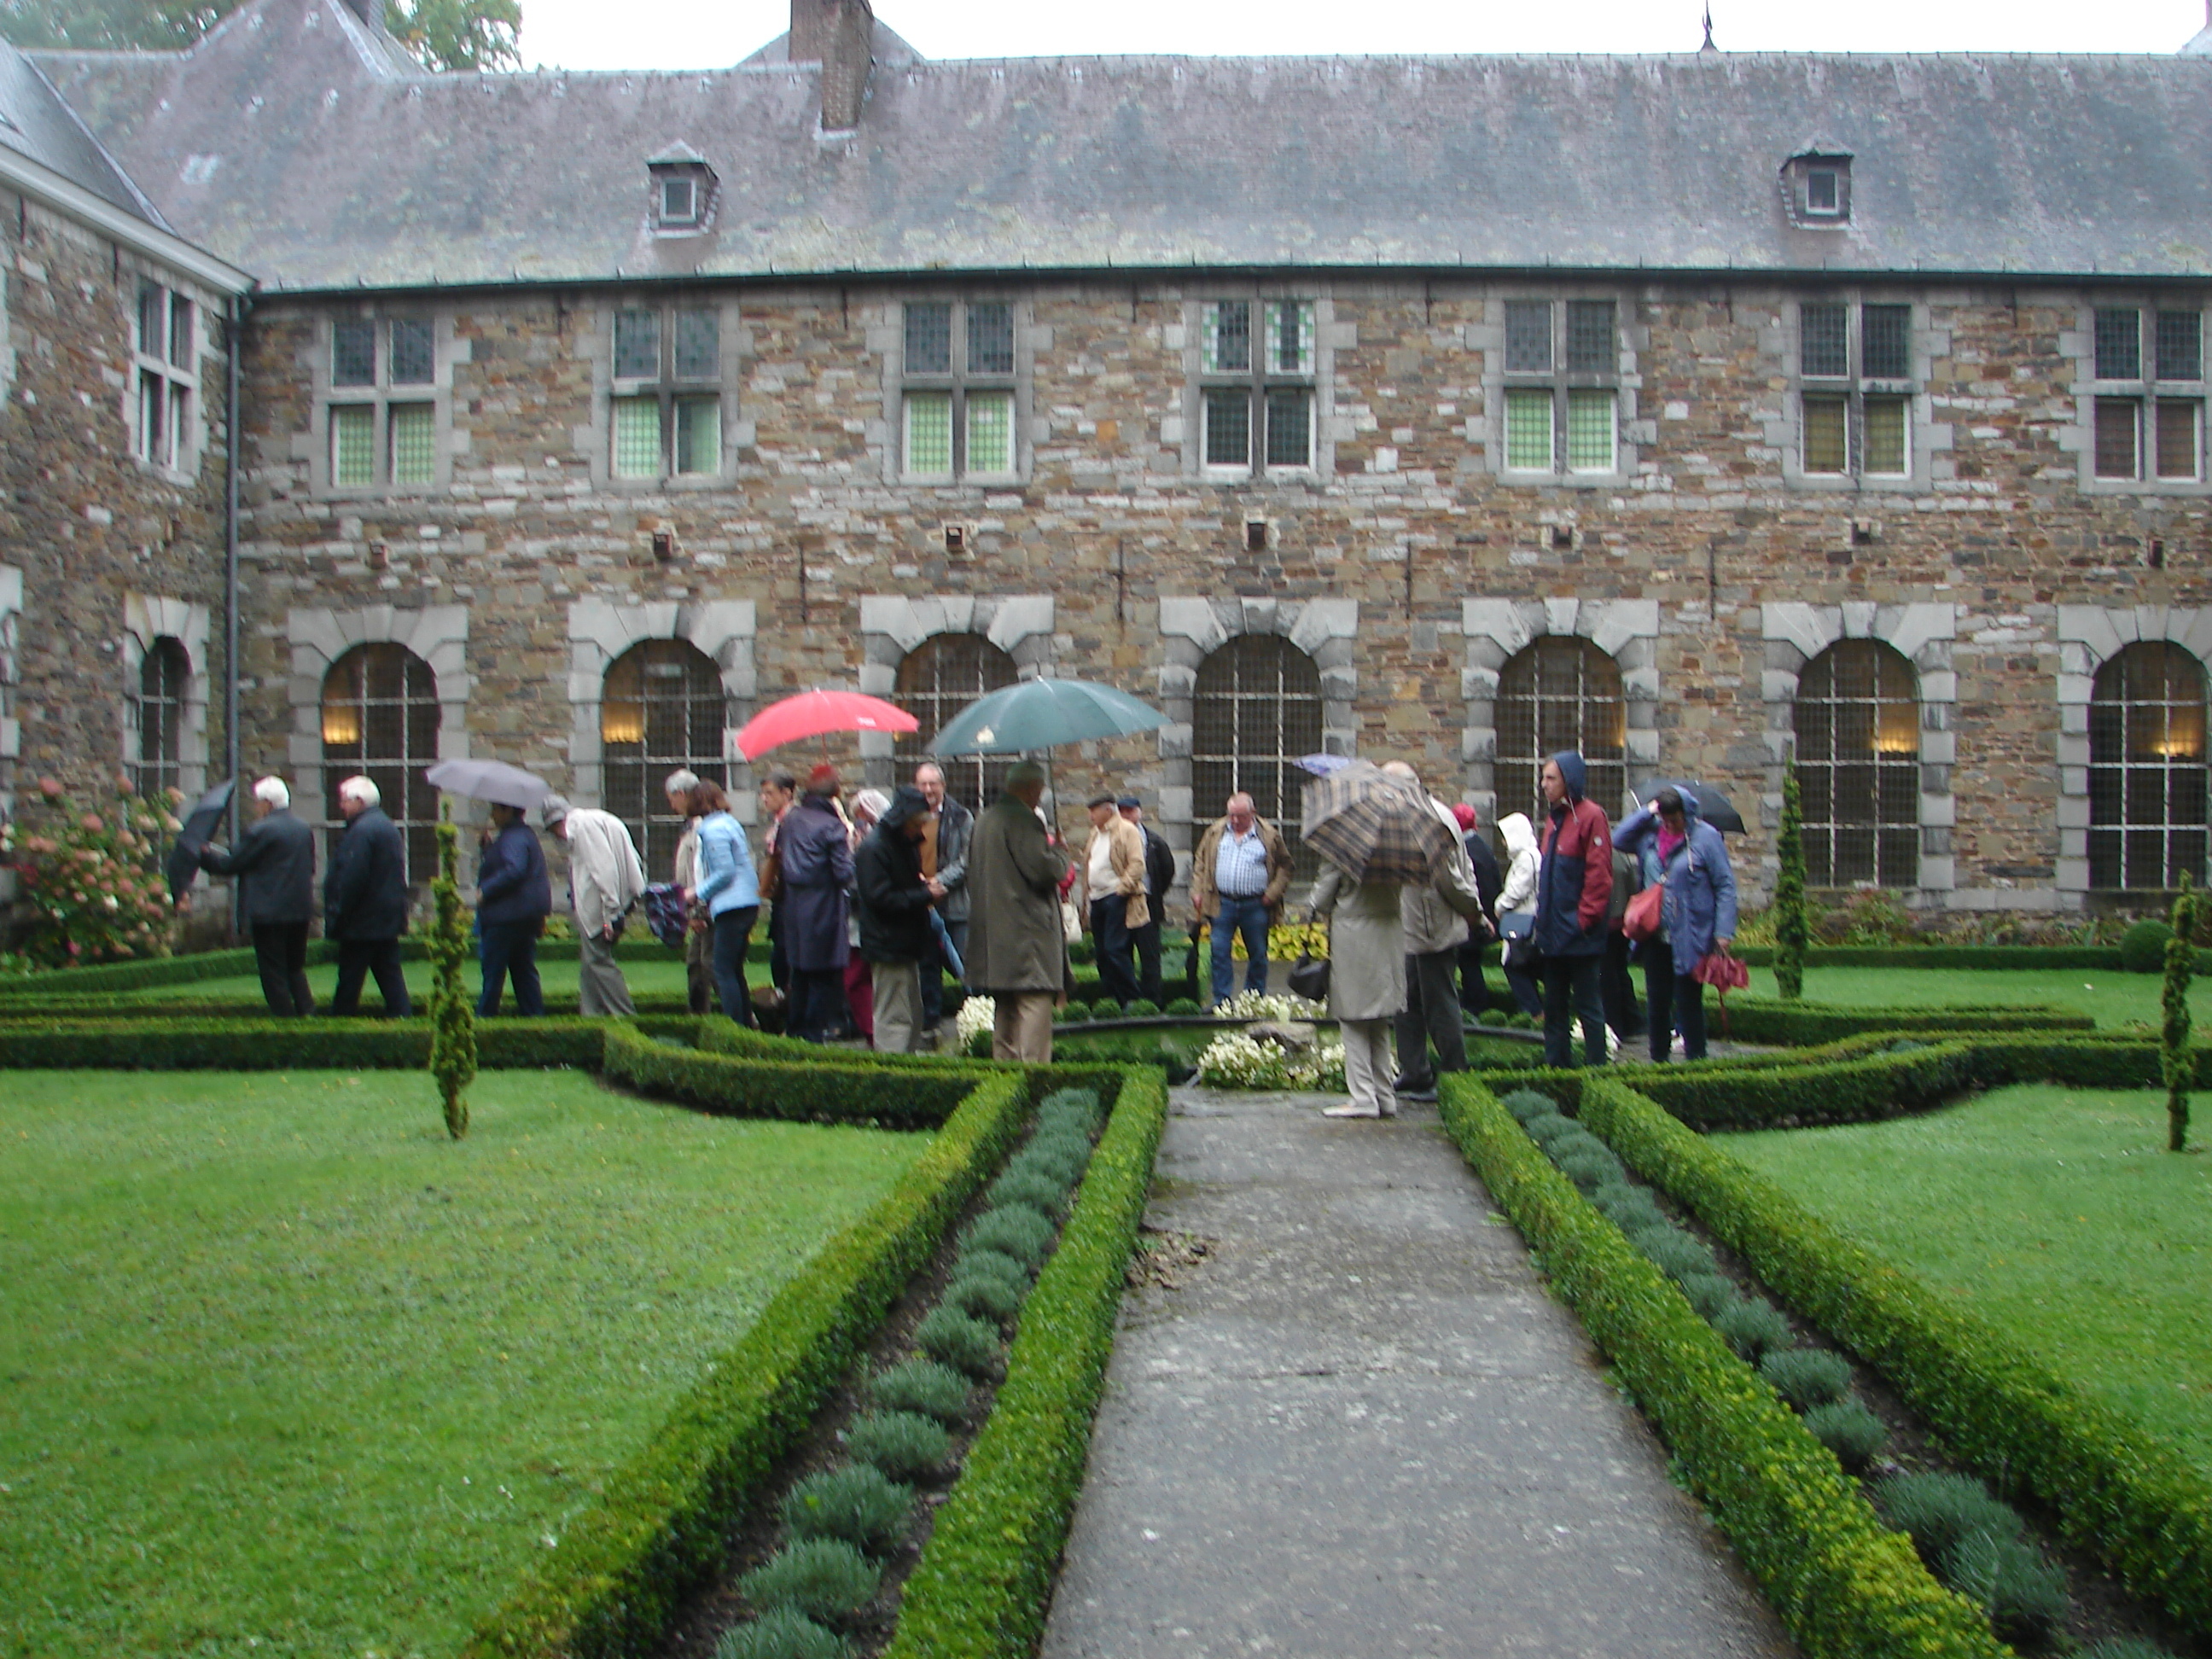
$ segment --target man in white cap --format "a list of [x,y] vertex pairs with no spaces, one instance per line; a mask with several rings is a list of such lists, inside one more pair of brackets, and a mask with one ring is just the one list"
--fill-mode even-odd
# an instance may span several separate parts
[[541,808],[544,825],[567,843],[570,856],[570,884],[579,949],[580,1012],[587,1016],[634,1013],[634,1005],[614,957],[624,915],[641,898],[646,884],[644,870],[627,827],[620,818],[600,809],[573,808],[559,795],[548,795]]

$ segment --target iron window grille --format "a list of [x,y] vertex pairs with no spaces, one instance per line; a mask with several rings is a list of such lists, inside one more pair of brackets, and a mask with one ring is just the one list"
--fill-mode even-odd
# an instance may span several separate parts
[[2100,666],[2094,680],[2089,714],[2090,744],[2088,848],[2091,888],[2101,890],[2172,890],[2185,877],[2201,885],[2207,875],[2206,685],[2203,666],[2191,653],[2167,642],[2130,644]]
[[1812,660],[1801,674],[1794,712],[1795,748],[1802,806],[1803,846],[1808,883],[1817,888],[1915,888],[1919,879],[1920,710],[1916,672],[1901,653],[1877,641],[1839,641]]
[[438,473],[435,336],[431,319],[348,317],[334,319],[330,340],[329,477],[333,488],[349,489],[432,484]]
[[161,635],[150,642],[141,662],[137,695],[132,701],[136,729],[134,782],[140,795],[158,798],[170,788],[181,787],[182,745],[185,699],[191,672],[189,655],[182,643],[173,636]]
[[338,801],[338,785],[350,775],[367,775],[380,791],[382,809],[400,830],[410,884],[426,883],[435,872],[438,793],[426,780],[425,769],[436,762],[441,718],[434,672],[428,664],[398,643],[377,642],[356,647],[335,661],[324,679],[320,709],[326,817],[331,823],[325,860],[344,828]]
[[617,309],[612,317],[611,475],[619,480],[658,480],[667,477],[719,476],[723,469],[720,313],[714,308],[666,306]]
[[1911,307],[1907,304],[1807,302],[1799,307],[1800,470],[1808,477],[1906,477],[1912,472],[1911,404],[1917,388],[1912,374]]
[[1314,301],[1262,301],[1239,299],[1206,302],[1199,307],[1200,337],[1200,459],[1206,471],[1245,473],[1310,470],[1316,465],[1316,311]]
[[728,711],[720,672],[712,659],[684,639],[658,639],[641,641],[615,659],[605,672],[601,704],[603,805],[624,821],[653,879],[672,869],[675,852],[686,819],[668,811],[661,787],[670,771],[687,768],[703,780],[726,786],[724,734]]
[[1280,830],[1293,856],[1293,878],[1303,884],[1318,872],[1318,857],[1306,851],[1300,836],[1302,771],[1295,765],[1298,757],[1320,751],[1322,744],[1322,697],[1319,670],[1305,653],[1277,635],[1243,635],[1231,639],[1207,656],[1197,671],[1194,696],[1191,769],[1194,817],[1202,825],[1214,821],[1232,793],[1249,793],[1257,812]]
[[910,776],[912,767],[927,758],[944,771],[947,794],[977,812],[999,797],[1017,757],[936,757],[932,750],[939,732],[963,709],[984,695],[1015,684],[1019,676],[1013,659],[987,639],[975,634],[944,634],[927,638],[902,658],[892,699],[920,723],[915,733],[897,736],[894,745],[901,781]]
[[1524,811],[1541,831],[1547,811],[1539,787],[1544,763],[1563,750],[1580,752],[1588,766],[1587,796],[1617,819],[1626,792],[1626,706],[1620,668],[1613,658],[1594,643],[1577,636],[1552,635],[1539,639],[1516,654],[1501,670],[1496,706],[1497,750],[1494,769],[1498,816]]
[[1503,447],[1506,472],[1524,475],[1608,475],[1619,471],[1619,411],[1621,349],[1615,301],[1603,300],[1514,300],[1505,302]]
[[2109,481],[2197,482],[2204,477],[2203,313],[2197,310],[2123,307],[2097,308],[2093,314],[2093,470],[2095,478]]
[[133,370],[135,380],[134,452],[140,460],[168,472],[191,471],[198,452],[198,307],[189,297],[149,280],[140,282],[133,342]]
[[946,481],[969,477],[1012,477],[1019,471],[1017,379],[1017,320],[1012,302],[1000,301],[930,301],[906,302],[902,316],[900,469],[904,476],[917,480]]

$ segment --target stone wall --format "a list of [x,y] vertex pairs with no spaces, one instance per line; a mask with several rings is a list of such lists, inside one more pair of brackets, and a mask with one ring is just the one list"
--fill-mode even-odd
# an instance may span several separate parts
[[[749,606],[750,688],[737,656],[722,654],[734,723],[756,705],[812,684],[886,684],[890,612],[993,618],[1015,599],[1050,631],[1025,636],[1024,662],[1188,703],[1193,641],[1255,614],[1293,637],[1313,618],[1345,747],[1412,760],[1445,792],[1492,807],[1487,749],[1499,638],[1560,627],[1609,641],[1631,684],[1632,776],[1650,767],[1721,783],[1754,819],[1738,866],[1763,885],[1794,672],[1764,611],[1911,628],[1928,696],[1923,884],[1913,902],[1964,909],[2071,908],[2081,885],[2062,878],[2061,606],[2203,607],[2211,505],[2202,485],[2122,493],[2084,487],[2080,331],[2095,295],[2051,289],[1928,289],[1911,298],[1919,357],[1911,477],[1863,488],[1795,476],[1794,292],[1767,284],[1577,286],[1618,300],[1624,469],[1616,477],[1534,484],[1501,477],[1498,354],[1504,301],[1542,289],[1441,277],[1244,289],[1319,301],[1323,475],[1218,480],[1196,471],[1190,359],[1196,301],[1237,290],[1131,282],[1035,285],[1013,294],[1024,319],[1023,477],[988,486],[902,484],[897,470],[899,291],[876,286],[722,289],[690,301],[723,309],[725,462],[720,476],[631,484],[606,477],[605,342],[616,295],[585,290],[447,295],[400,314],[436,313],[451,392],[437,487],[344,492],[327,487],[316,385],[333,306],[307,299],[264,299],[246,344],[246,728],[250,764],[283,765],[299,694],[289,690],[295,613],[466,607],[467,749],[532,768],[589,800],[596,764],[574,617],[630,612],[641,628]],[[1103,776],[1154,799],[1176,845],[1219,804],[1188,800],[1187,714],[1158,734],[1055,757],[1063,800]]]

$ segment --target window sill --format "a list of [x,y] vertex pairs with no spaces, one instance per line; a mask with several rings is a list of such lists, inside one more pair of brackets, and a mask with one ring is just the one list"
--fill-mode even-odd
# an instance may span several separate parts
[[2203,479],[2161,479],[2154,480],[2094,477],[2082,480],[2080,487],[2085,495],[2107,496],[2191,497],[2212,494],[2212,487]]
[[1505,469],[1496,473],[1500,482],[1507,486],[1522,488],[1560,488],[1572,489],[1626,489],[1630,475],[1620,470],[1601,472],[1565,472],[1529,470]]

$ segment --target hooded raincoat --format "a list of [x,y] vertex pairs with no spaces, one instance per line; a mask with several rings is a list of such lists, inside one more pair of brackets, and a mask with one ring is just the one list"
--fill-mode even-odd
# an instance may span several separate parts
[[1587,799],[1587,765],[1578,752],[1563,751],[1552,757],[1567,787],[1566,800],[1551,809],[1540,843],[1540,866],[1537,882],[1534,944],[1539,955],[1547,958],[1601,955],[1605,949],[1613,878],[1610,824],[1603,810]]
[[1648,882],[1664,881],[1661,924],[1678,975],[1687,975],[1700,959],[1713,951],[1717,938],[1735,938],[1738,919],[1737,888],[1722,834],[1702,818],[1694,793],[1681,789],[1686,835],[1662,863],[1657,850],[1661,824],[1656,810],[1648,805],[1630,816],[1620,827],[1617,844],[1639,857]]

